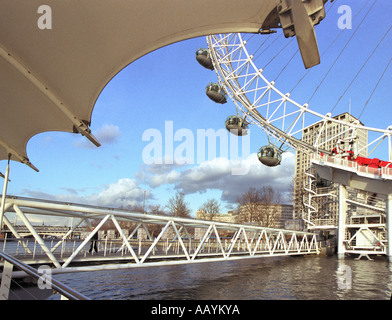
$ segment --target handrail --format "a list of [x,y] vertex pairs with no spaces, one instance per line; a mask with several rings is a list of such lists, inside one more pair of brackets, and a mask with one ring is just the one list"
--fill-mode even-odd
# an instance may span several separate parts
[[89,298],[77,292],[71,288],[52,278],[42,273],[30,266],[7,254],[3,252],[0,252],[0,257],[12,264],[29,275],[36,279],[44,278],[47,284],[49,284],[51,288],[65,297],[70,300],[90,300]]
[[331,164],[345,167],[359,174],[365,174],[380,178],[387,179],[392,179],[392,168],[388,166],[386,167],[379,167],[377,168],[369,167],[365,165],[361,165],[354,161],[342,158],[338,158],[330,156],[326,156],[314,153],[311,157],[311,160],[328,164]]

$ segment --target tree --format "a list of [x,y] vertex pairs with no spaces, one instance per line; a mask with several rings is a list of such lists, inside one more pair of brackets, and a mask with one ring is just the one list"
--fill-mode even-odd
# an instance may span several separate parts
[[255,218],[257,214],[257,203],[260,203],[262,198],[261,195],[261,190],[254,187],[251,187],[237,199],[238,205],[239,219],[242,223],[255,221]]
[[169,215],[177,217],[184,217],[188,218],[190,217],[190,213],[189,204],[185,201],[185,197],[184,193],[177,192],[172,198],[170,198],[166,206]]
[[[162,225],[156,224],[147,224],[145,225],[149,232],[152,238],[155,235],[159,234],[162,230]],[[148,214],[162,215],[166,215],[166,214],[159,204],[155,205],[150,205],[148,208]]]
[[304,199],[308,200],[308,194],[305,190],[305,187],[307,182],[306,177],[303,173],[299,175],[294,177],[293,180],[292,184],[290,188],[290,192],[292,195],[292,201],[294,206],[294,210],[295,218],[302,218],[304,213],[308,211],[304,204]]
[[165,211],[161,208],[159,204],[157,205],[151,205],[150,204],[148,213],[152,214],[161,215],[166,215]]
[[237,199],[238,205],[239,218],[240,222],[245,223],[254,223],[262,226],[269,227],[274,225],[277,218],[277,213],[273,205],[281,203],[281,195],[274,190],[271,186],[264,186],[260,188],[250,187],[248,191],[243,194]]
[[220,211],[220,207],[219,202],[215,199],[208,199],[207,201],[203,203],[203,205],[198,209],[201,210],[202,210],[202,219],[207,220],[213,220],[214,215],[219,213]]

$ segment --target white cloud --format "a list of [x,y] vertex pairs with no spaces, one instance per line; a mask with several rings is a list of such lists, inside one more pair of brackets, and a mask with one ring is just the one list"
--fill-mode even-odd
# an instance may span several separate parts
[[96,131],[95,135],[99,141],[103,144],[111,144],[115,142],[117,138],[121,135],[120,132],[119,127],[114,125],[108,125],[106,124],[98,130]]
[[97,194],[89,196],[91,201],[98,204],[103,206],[126,207],[131,205],[135,205],[138,201],[140,203],[143,199],[144,194],[144,190],[138,187],[136,182],[134,179],[122,178],[124,179],[119,179],[116,183],[112,183],[103,190]]
[[[121,136],[120,130],[118,126],[111,124],[110,125],[106,124],[94,132],[92,133],[101,144],[102,146],[109,145],[115,143],[117,139]],[[84,137],[77,137],[79,138],[73,142],[74,146],[80,148],[95,148],[95,147],[89,140]]]
[[[137,176],[140,180],[154,188],[166,184],[173,184],[174,188],[186,194],[199,193],[203,193],[209,190],[220,190],[222,193],[221,199],[229,203],[234,203],[239,195],[247,191],[249,187],[258,187],[270,185],[277,191],[284,194],[287,193],[292,182],[292,178],[294,174],[294,155],[290,153],[284,153],[281,165],[276,167],[267,167],[261,164],[258,160],[256,154],[252,154],[248,157],[240,161],[236,160],[230,160],[226,158],[216,158],[212,160],[206,161],[197,166],[188,167],[185,169],[178,170],[175,166],[171,168],[163,164],[159,172],[159,164],[152,167],[144,166]],[[233,168],[246,168],[241,172],[246,172],[246,174],[233,174]]]
[[[28,194],[28,196],[40,199],[86,204],[108,207],[127,207],[142,203],[144,196],[144,189],[139,188],[135,179],[123,178],[102,188],[102,190],[96,193],[88,194],[80,194],[76,189],[67,190],[67,193],[55,195],[37,191],[24,190],[23,193]],[[150,191],[146,191],[146,197],[149,197]]]

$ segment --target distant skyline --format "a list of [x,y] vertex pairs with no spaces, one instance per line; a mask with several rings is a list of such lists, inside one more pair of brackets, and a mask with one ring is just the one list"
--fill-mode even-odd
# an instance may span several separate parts
[[[176,192],[183,192],[193,215],[206,200],[214,198],[220,201],[222,214],[234,208],[238,196],[250,187],[260,187],[269,185],[282,194],[287,203],[294,172],[294,152],[284,153],[282,164],[274,168],[266,167],[259,162],[256,155],[259,148],[268,143],[265,133],[253,125],[250,130],[249,147],[242,149],[244,141],[239,141],[239,152],[236,158],[216,143],[215,156],[209,159],[208,144],[198,150],[198,130],[217,132],[223,128],[226,117],[235,113],[234,104],[230,101],[225,105],[215,104],[204,94],[207,83],[218,81],[215,72],[202,68],[195,59],[195,53],[198,48],[207,46],[205,36],[176,43],[150,53],[126,67],[108,83],[97,100],[92,115],[91,130],[103,146],[96,148],[83,136],[61,132],[46,132],[33,137],[28,144],[27,152],[31,161],[41,171],[37,173],[20,163],[12,162],[8,194],[12,195],[113,207],[141,205],[146,194],[146,207],[159,204],[162,208]],[[333,116],[350,110],[356,118],[362,113],[360,120],[368,126],[384,129],[392,124],[392,112],[389,106],[392,97],[390,69],[385,69],[391,57],[392,47],[392,34],[388,34],[366,66],[345,93],[347,87],[382,37],[390,27],[389,14],[392,8],[391,1],[378,1],[369,13],[360,30],[356,29],[373,2],[346,0],[327,4],[327,18],[315,27],[321,54],[328,48],[320,65],[307,72],[298,53],[288,65],[290,59],[298,48],[295,40],[264,70],[271,80],[285,67],[276,85],[282,91],[292,92],[291,98],[305,104],[325,77],[310,103],[310,108],[325,115],[333,109]],[[162,135],[162,163],[146,162],[147,148],[152,146],[152,133]],[[267,55],[273,56],[291,40],[280,36],[281,30],[269,37],[279,37],[264,56],[257,58],[256,65],[262,69]],[[342,4],[352,9],[352,29],[342,30],[339,25],[342,21]],[[247,174],[235,175],[232,169],[239,166],[249,168]],[[184,155],[182,163],[171,161],[170,156],[176,152]],[[307,76],[294,91],[290,91],[306,72]],[[169,123],[174,137],[165,137]],[[332,42],[341,31],[341,37],[329,48]],[[2,161],[0,171],[4,173],[6,162]],[[266,35],[257,35],[263,42]],[[205,151],[204,157],[199,156],[201,149]],[[342,50],[350,36],[351,42]],[[340,53],[340,59],[333,65],[334,61]],[[376,85],[384,71],[380,84]],[[193,138],[193,150],[190,144]],[[171,141],[170,150],[167,141]],[[188,159],[193,156],[193,162]]]

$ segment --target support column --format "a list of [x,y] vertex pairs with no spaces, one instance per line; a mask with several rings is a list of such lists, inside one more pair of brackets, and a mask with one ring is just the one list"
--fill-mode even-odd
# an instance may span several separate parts
[[8,154],[8,160],[6,169],[6,173],[4,177],[3,193],[2,194],[0,212],[0,232],[2,231],[3,225],[3,217],[6,210],[5,209],[5,203],[7,191],[8,183],[9,179],[10,163],[11,154]]
[[346,228],[347,204],[346,200],[348,195],[346,187],[344,185],[340,185],[339,188],[339,206],[338,227],[337,249],[337,254],[339,259],[343,259],[345,255],[345,244],[344,244]]
[[4,260],[4,264],[3,269],[1,281],[0,292],[0,300],[8,300],[11,286],[12,274],[13,268],[13,264],[9,262],[6,260]]
[[389,262],[392,262],[392,194],[388,194],[387,198],[386,207],[386,218],[387,238],[388,244],[387,247],[387,254]]

